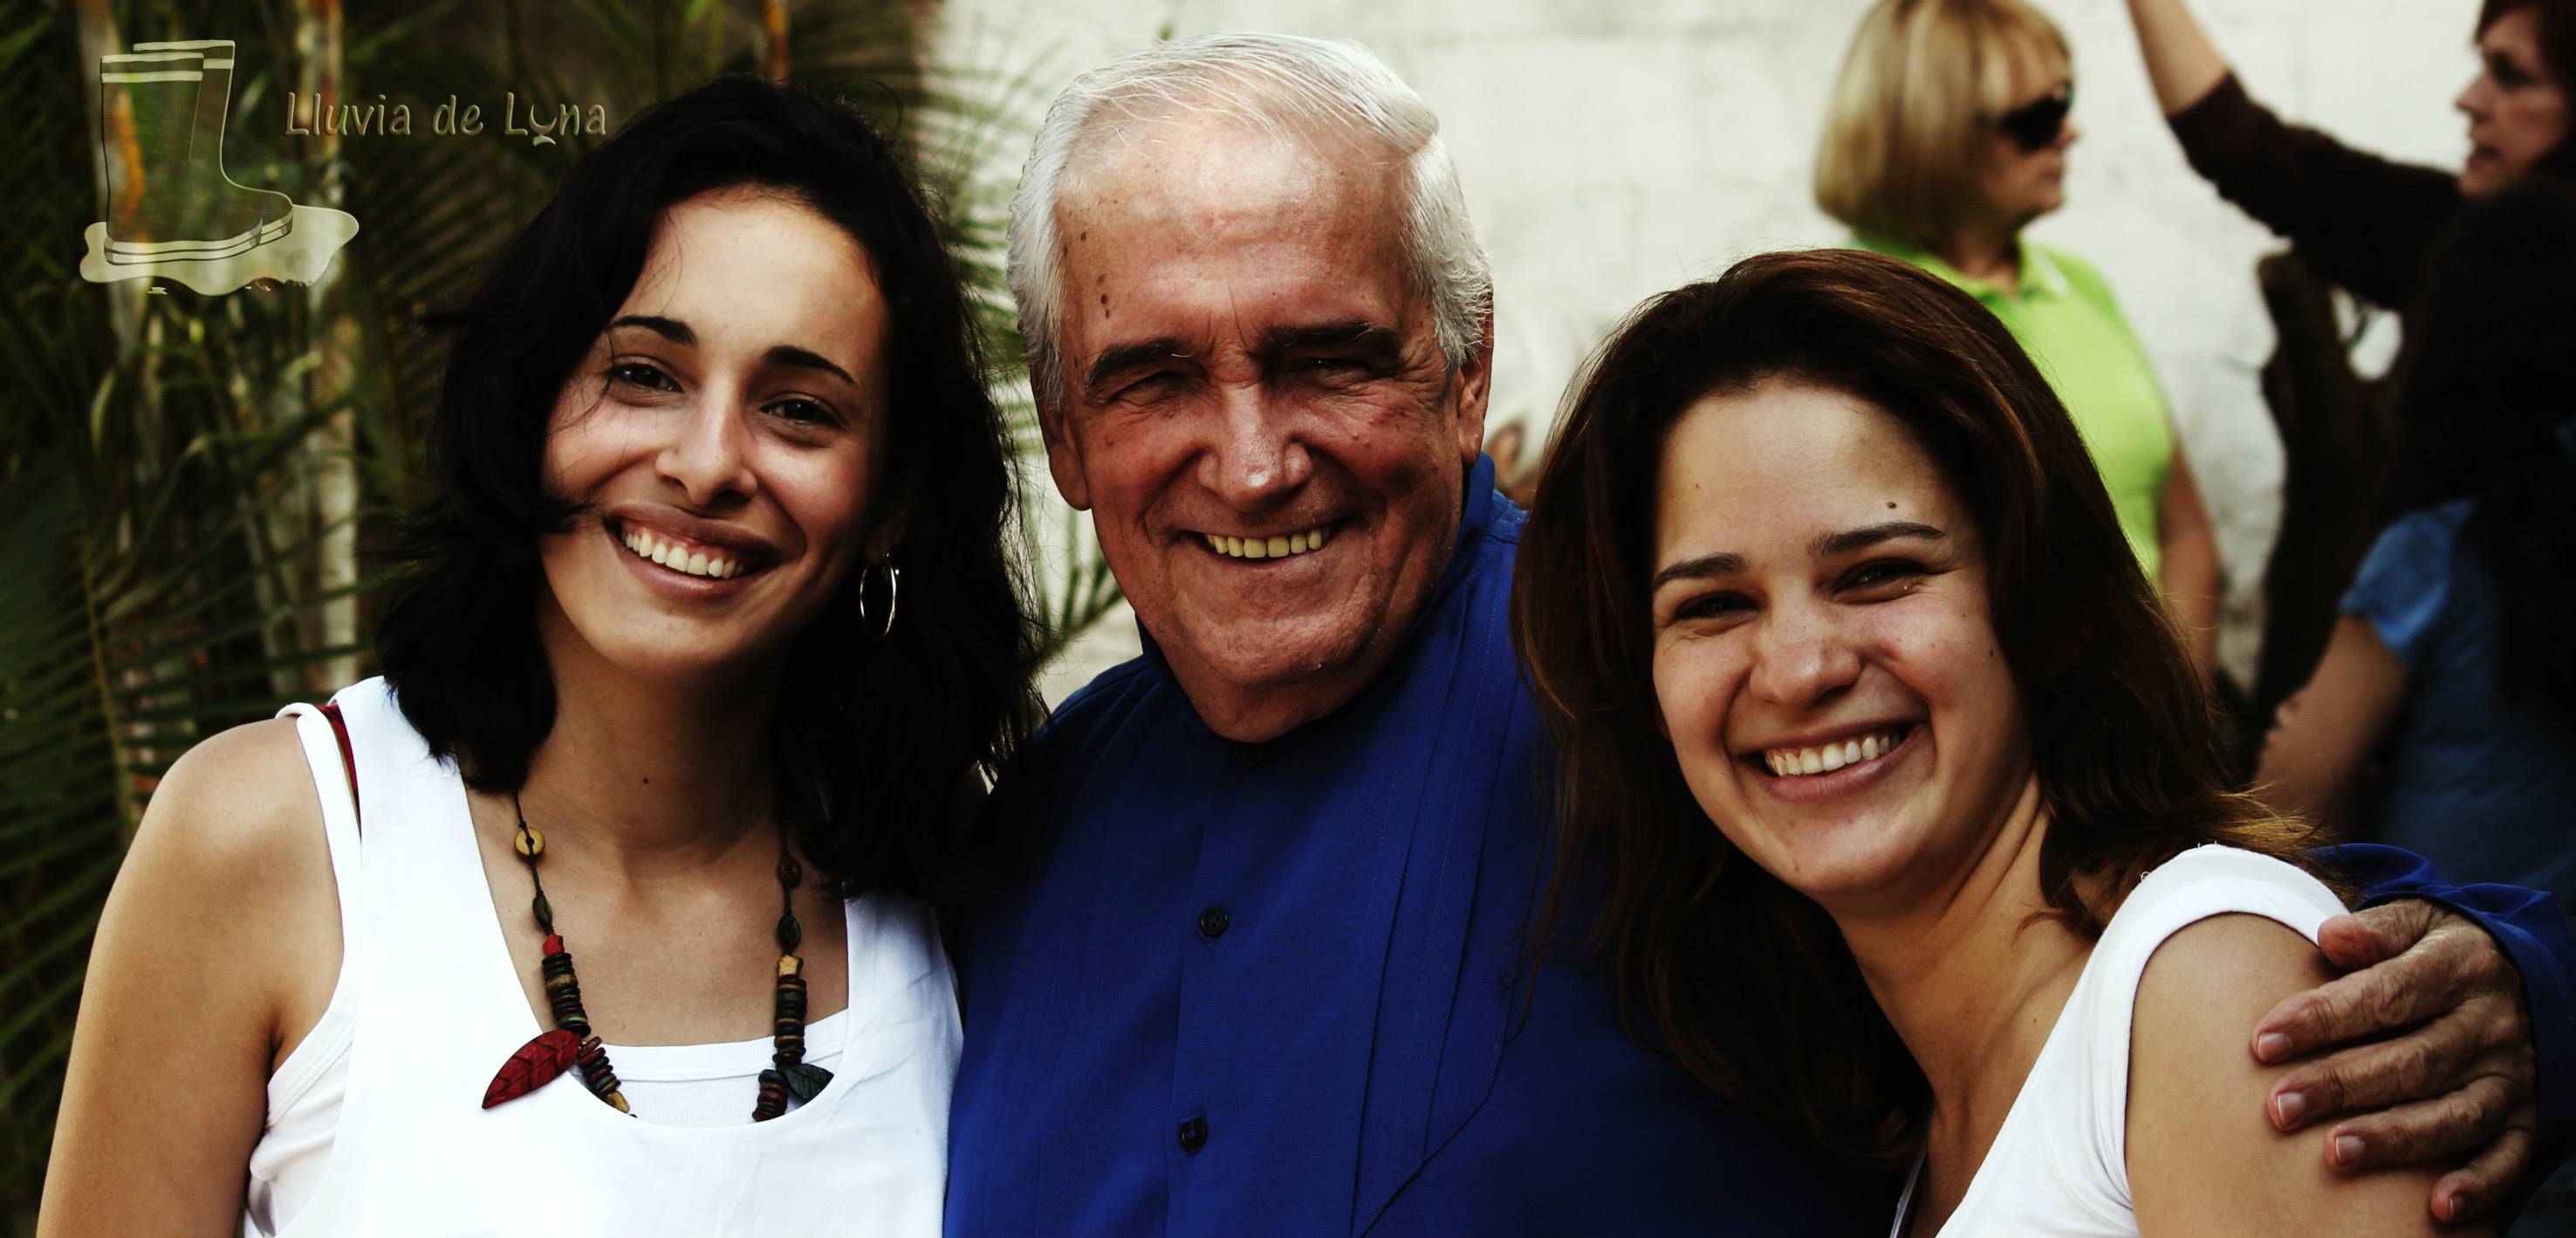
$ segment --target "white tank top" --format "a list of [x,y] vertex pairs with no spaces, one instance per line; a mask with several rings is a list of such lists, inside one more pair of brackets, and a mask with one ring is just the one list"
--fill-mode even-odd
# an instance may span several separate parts
[[[2139,1238],[2124,1152],[2132,1014],[2139,982],[2155,949],[2181,929],[2212,916],[2241,912],[2270,918],[2315,941],[2322,922],[2346,910],[2329,888],[2293,866],[2258,853],[2207,844],[2178,856],[2148,873],[2110,920],[1965,1195],[1939,1231],[1940,1238],[1983,1235],[2050,1235],[2054,1238]],[[1919,1158],[1899,1206],[1891,1238],[1904,1238],[1922,1168]]]
[[770,1043],[616,1048],[613,1059],[638,1117],[621,1116],[568,1077],[488,1111],[479,1106],[485,1086],[509,1055],[542,1029],[517,979],[484,875],[461,780],[452,765],[432,759],[379,678],[335,696],[349,733],[365,827],[360,831],[331,726],[312,706],[289,707],[317,784],[341,910],[345,956],[325,1015],[270,1080],[267,1128],[253,1152],[245,1231],[251,1235],[901,1235],[939,1232],[946,1173],[946,1123],[961,1039],[953,978],[928,911],[913,900],[873,896],[848,903],[849,1007],[808,1027],[809,1058],[835,1074],[814,1100],[766,1123],[749,1122],[755,1076],[768,1061]]

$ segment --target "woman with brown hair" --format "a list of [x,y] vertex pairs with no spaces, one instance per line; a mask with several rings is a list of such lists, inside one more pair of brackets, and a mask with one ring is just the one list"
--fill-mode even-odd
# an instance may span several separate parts
[[2307,1142],[2277,1134],[2237,1104],[2279,1073],[2248,1056],[2239,1030],[2326,970],[2312,943],[2342,901],[2304,865],[2300,831],[2228,788],[2205,697],[2056,395],[1998,322],[1952,286],[1889,258],[1830,251],[1763,256],[1649,303],[1603,349],[1543,473],[1515,584],[1515,633],[1560,759],[1561,857],[1606,855],[1609,893],[1598,931],[1623,985],[1694,1074],[1797,1115],[1816,1137],[1860,1155],[1921,1158],[1898,1234],[2431,1233],[2427,1168],[2336,1178]]

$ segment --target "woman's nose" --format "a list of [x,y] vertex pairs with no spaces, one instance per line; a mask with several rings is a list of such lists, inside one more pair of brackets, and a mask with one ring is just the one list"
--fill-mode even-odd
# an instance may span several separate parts
[[1857,647],[1834,619],[1813,607],[1777,607],[1760,621],[1749,688],[1760,699],[1789,708],[1805,708],[1825,702],[1856,679],[1860,663]]
[[758,483],[750,462],[747,401],[708,391],[681,416],[656,461],[660,474],[681,489],[691,507],[712,508],[746,499],[758,491]]
[[2474,120],[2484,120],[2489,110],[2489,77],[2483,70],[2466,86],[2455,100],[2455,108]]

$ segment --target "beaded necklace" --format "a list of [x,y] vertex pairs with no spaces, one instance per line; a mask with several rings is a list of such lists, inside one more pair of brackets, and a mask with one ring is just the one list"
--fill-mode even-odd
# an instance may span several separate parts
[[[487,1088],[482,1107],[488,1109],[535,1090],[575,1065],[591,1094],[621,1113],[632,1114],[600,1038],[593,1033],[583,1007],[573,961],[558,932],[537,869],[545,845],[541,834],[527,823],[514,792],[513,806],[517,821],[513,847],[528,869],[534,891],[530,909],[543,938],[540,969],[554,1025],[511,1054]],[[782,914],[774,931],[780,948],[774,1004],[773,1066],[760,1072],[753,1121],[765,1121],[783,1115],[791,1094],[802,1104],[821,1092],[833,1076],[827,1069],[802,1061],[807,994],[800,955],[801,931],[791,901],[803,874],[782,833],[777,875],[782,889]]]

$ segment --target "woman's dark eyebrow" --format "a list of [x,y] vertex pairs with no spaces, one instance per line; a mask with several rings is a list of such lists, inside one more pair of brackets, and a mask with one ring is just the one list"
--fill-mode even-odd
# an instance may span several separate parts
[[1821,536],[1810,544],[1810,556],[1818,558],[1839,557],[1890,540],[1901,538],[1914,538],[1936,541],[1944,540],[1947,534],[1935,527],[1911,521],[1893,521]]
[[664,317],[644,315],[630,315],[614,319],[608,326],[612,329],[623,327],[639,327],[663,336],[675,343],[692,347],[696,345],[694,333],[685,323]]
[[853,386],[860,385],[846,371],[822,356],[803,348],[787,345],[774,345],[764,353],[764,360],[773,365],[815,370],[828,373]]
[[1737,574],[1745,570],[1746,561],[1742,555],[1730,552],[1720,552],[1674,563],[1656,572],[1650,582],[1650,593],[1675,580]]
[[[768,364],[826,372],[856,387],[856,381],[842,367],[807,349],[790,345],[774,345],[765,351],[763,358]],[[634,327],[651,331],[677,344],[694,348],[697,343],[694,333],[685,323],[665,317],[646,315],[628,315],[612,320],[609,328]]]
[[[1893,539],[1910,538],[1938,541],[1946,539],[1946,533],[1935,527],[1911,521],[1894,521],[1821,536],[1810,544],[1810,556],[1821,558],[1843,555]],[[1673,563],[1656,572],[1650,582],[1650,593],[1673,580],[1735,574],[1746,571],[1746,561],[1742,555],[1731,552],[1721,552]]]

